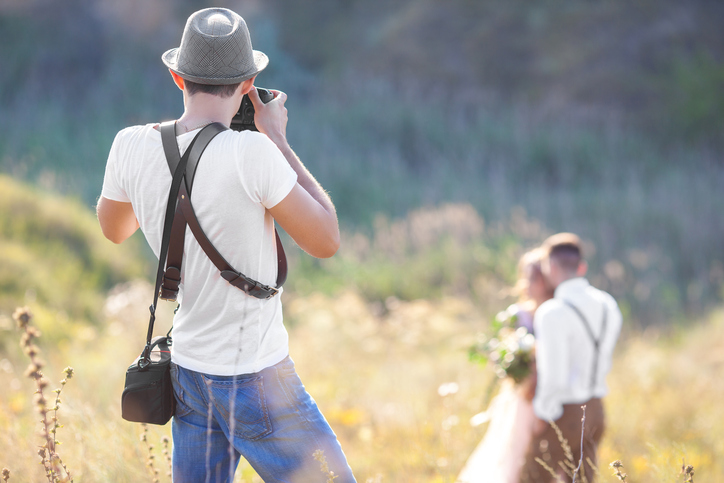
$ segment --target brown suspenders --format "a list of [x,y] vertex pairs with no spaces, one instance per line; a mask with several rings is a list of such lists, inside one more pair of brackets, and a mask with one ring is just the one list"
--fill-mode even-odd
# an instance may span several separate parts
[[595,387],[597,376],[599,358],[600,354],[600,344],[602,341],[606,330],[607,314],[607,307],[605,301],[603,303],[603,317],[601,327],[601,332],[599,338],[595,337],[589,323],[580,310],[574,305],[566,300],[562,300],[564,304],[565,304],[573,310],[582,322],[594,346],[594,360],[590,383],[592,391]]

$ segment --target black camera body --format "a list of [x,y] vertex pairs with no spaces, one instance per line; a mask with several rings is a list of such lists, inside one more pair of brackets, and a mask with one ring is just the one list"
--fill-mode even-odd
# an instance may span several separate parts
[[[239,110],[233,118],[230,125],[231,129],[238,131],[243,131],[247,130],[258,131],[254,123],[254,115],[255,111],[252,102],[247,94],[245,94],[242,99]],[[274,98],[273,93],[268,89],[257,87],[257,91],[262,102],[266,104]]]

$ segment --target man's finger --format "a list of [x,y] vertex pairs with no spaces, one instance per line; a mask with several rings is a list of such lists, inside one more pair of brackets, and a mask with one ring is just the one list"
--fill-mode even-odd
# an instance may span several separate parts
[[255,86],[252,86],[252,88],[248,93],[249,98],[252,102],[255,108],[263,104],[261,100],[257,90]]
[[275,97],[271,100],[274,101],[279,102],[283,105],[285,103],[287,99],[287,95],[282,91],[273,89],[269,89]]

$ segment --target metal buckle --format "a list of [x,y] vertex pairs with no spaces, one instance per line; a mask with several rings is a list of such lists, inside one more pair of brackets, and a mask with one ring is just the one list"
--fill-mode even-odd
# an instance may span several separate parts
[[143,371],[147,369],[151,364],[151,347],[147,344],[144,349],[139,359],[138,364],[139,371]]

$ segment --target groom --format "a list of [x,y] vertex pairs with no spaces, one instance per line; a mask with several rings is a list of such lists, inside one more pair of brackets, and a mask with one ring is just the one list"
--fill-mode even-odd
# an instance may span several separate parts
[[[621,328],[622,317],[616,301],[607,293],[592,287],[586,279],[587,264],[583,259],[580,238],[572,233],[560,233],[547,239],[542,246],[544,254],[541,270],[555,289],[554,297],[540,306],[535,315],[537,383],[533,407],[538,420],[521,475],[521,483],[539,482],[546,483],[556,480],[540,461],[568,482],[582,457],[584,463],[581,467],[590,483],[596,477],[589,463],[596,464],[596,451],[605,427],[605,417],[601,398],[609,392],[604,380],[611,367],[613,351]],[[566,456],[555,430],[549,421],[554,421],[571,449],[572,459]],[[581,422],[585,405],[585,426],[583,436],[583,452],[581,456]]]

